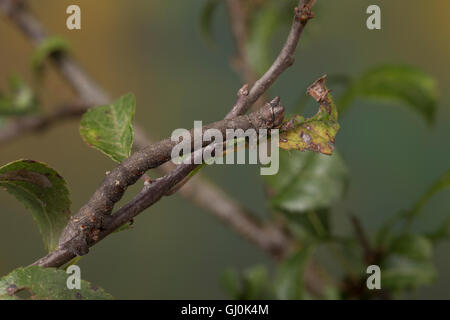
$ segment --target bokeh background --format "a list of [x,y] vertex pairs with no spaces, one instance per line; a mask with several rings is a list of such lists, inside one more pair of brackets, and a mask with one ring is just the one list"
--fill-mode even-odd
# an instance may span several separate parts
[[[450,2],[445,0],[424,1],[414,0],[379,1],[375,0],[319,0],[322,4],[317,19],[311,22],[297,52],[296,61],[271,90],[271,95],[280,95],[287,109],[292,110],[310,83],[323,74],[344,73],[357,74],[374,65],[387,62],[399,62],[414,65],[432,75],[440,85],[439,107],[435,125],[430,128],[417,113],[401,106],[360,101],[340,120],[342,128],[337,139],[337,145],[350,168],[351,179],[347,198],[337,205],[333,213],[333,222],[341,232],[349,232],[349,225],[345,213],[350,210],[360,216],[367,229],[372,232],[391,214],[411,206],[435,179],[447,170],[450,162],[450,31],[448,25]],[[166,137],[176,128],[192,126],[194,120],[214,121],[224,116],[235,99],[235,93],[242,83],[239,77],[229,66],[234,51],[224,6],[220,8],[214,21],[214,33],[218,43],[212,47],[203,40],[199,30],[199,17],[204,1],[120,0],[30,0],[32,8],[50,32],[68,38],[75,56],[114,98],[131,91],[137,96],[137,119],[154,139]],[[170,298],[225,298],[217,280],[226,267],[242,268],[259,264],[272,265],[270,258],[229,230],[208,213],[176,195],[165,199],[139,216],[133,230],[113,235],[95,247],[80,263],[83,278],[100,285],[117,298],[165,299]],[[26,136],[0,147],[0,165],[23,157],[45,162],[58,170],[68,181],[75,211],[86,201],[114,164],[101,153],[85,145],[79,136],[77,120],[59,125],[44,133]],[[19,202],[4,192],[0,194],[0,274],[5,274],[18,266],[25,266],[45,254],[39,233],[29,214]],[[216,166],[205,169],[207,175],[245,205],[263,217],[268,215],[257,166]],[[3,16],[0,20],[0,88],[6,88],[8,75],[15,72],[30,80],[31,45]],[[435,284],[420,290],[417,298],[450,298],[450,244],[444,242],[435,253],[439,276]],[[45,79],[45,94],[41,96],[46,108],[70,99],[74,95],[54,71],[49,70]],[[438,194],[427,206],[425,213],[415,228],[423,231],[450,213],[449,191]],[[77,3],[82,8],[82,31],[68,31],[65,26],[66,6]],[[370,31],[365,27],[366,9],[371,4],[380,4],[382,11],[382,31]],[[124,198],[129,199],[137,189],[133,187]],[[285,39],[286,31],[279,33],[280,42]]]

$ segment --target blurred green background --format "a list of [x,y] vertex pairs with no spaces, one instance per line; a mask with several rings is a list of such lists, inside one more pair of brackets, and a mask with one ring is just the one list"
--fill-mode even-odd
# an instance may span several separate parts
[[[280,79],[270,91],[271,96],[280,95],[287,110],[293,110],[308,85],[323,74],[345,73],[356,74],[380,63],[399,62],[417,66],[438,80],[440,91],[439,107],[434,127],[429,127],[418,114],[401,106],[360,101],[340,120],[342,128],[337,139],[337,145],[350,168],[351,181],[346,200],[339,203],[333,213],[333,221],[341,233],[350,232],[346,213],[350,210],[359,216],[369,231],[375,230],[386,218],[399,210],[408,208],[449,167],[450,159],[450,60],[450,31],[448,25],[450,2],[445,0],[424,1],[414,0],[379,1],[373,0],[318,0],[322,4],[315,20],[310,23],[297,51],[296,62]],[[235,100],[235,94],[242,82],[229,63],[234,51],[224,6],[220,7],[214,22],[215,46],[208,46],[199,32],[199,17],[204,1],[120,0],[31,0],[31,7],[51,33],[67,37],[76,58],[114,97],[133,91],[137,98],[137,120],[154,139],[168,136],[176,128],[193,126],[193,120],[214,121],[224,116]],[[258,264],[272,265],[270,258],[225,227],[208,213],[177,195],[165,199],[139,216],[133,230],[114,235],[97,245],[80,263],[83,278],[100,285],[117,298],[177,298],[208,299],[225,297],[218,283],[219,275],[228,267],[241,268]],[[0,165],[22,157],[46,162],[61,173],[68,181],[75,211],[85,202],[114,164],[101,153],[86,146],[79,136],[77,121],[60,124],[45,133],[27,136],[0,147]],[[5,274],[18,266],[26,266],[45,253],[39,233],[27,211],[13,198],[2,191],[0,195],[0,274]],[[204,170],[206,174],[246,206],[264,217],[268,215],[258,168],[254,166],[214,166]],[[0,88],[6,88],[8,74],[18,73],[30,80],[31,45],[3,16],[0,22],[0,35],[3,40],[0,52]],[[435,254],[439,275],[434,285],[420,290],[418,298],[450,298],[450,243],[439,245]],[[45,94],[42,99],[46,108],[66,101],[74,95],[54,71],[50,71],[45,78]],[[425,230],[450,213],[449,191],[438,194],[429,204],[416,229]],[[82,8],[82,31],[68,31],[65,26],[67,6],[75,3]],[[378,3],[382,10],[382,31],[369,31],[365,26],[367,6]],[[275,51],[288,33],[285,29],[274,46]],[[129,199],[137,190],[137,186],[129,191],[125,198]]]

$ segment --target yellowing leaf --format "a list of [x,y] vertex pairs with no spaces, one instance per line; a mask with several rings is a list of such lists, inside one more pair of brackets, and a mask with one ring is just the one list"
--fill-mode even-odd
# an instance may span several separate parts
[[325,76],[313,83],[308,89],[308,94],[314,98],[320,105],[319,110],[313,117],[305,119],[304,117],[298,115],[285,122],[281,128],[280,141],[280,148],[287,150],[293,149],[303,151],[308,150],[329,155],[333,152],[335,139],[340,127],[337,121],[337,108],[333,102],[328,90],[325,85]]

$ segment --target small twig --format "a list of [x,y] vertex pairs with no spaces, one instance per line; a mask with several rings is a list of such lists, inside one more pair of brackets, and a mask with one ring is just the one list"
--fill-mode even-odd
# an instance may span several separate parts
[[252,68],[247,51],[248,35],[248,18],[246,12],[243,7],[243,2],[240,0],[226,0],[231,29],[236,47],[236,57],[234,58],[233,65],[236,70],[240,72],[243,79],[251,85],[257,80],[257,76]]
[[[267,248],[277,247],[275,256],[279,256],[281,251],[286,252],[290,246],[278,239],[286,239],[282,230],[275,228],[263,228],[256,218],[248,214],[247,210],[227,195],[219,188],[200,176],[196,176],[189,184],[180,189],[180,194],[200,207],[204,208],[213,215],[224,221],[245,238],[250,240],[272,255],[273,251]],[[62,53],[57,56],[51,56],[52,61],[56,64],[57,70],[62,65],[66,66],[61,74],[66,81],[71,85],[80,96],[96,105],[104,103],[110,99],[98,85],[89,86],[94,82],[73,60],[68,54]],[[47,34],[39,21],[23,6],[14,6],[13,0],[0,0],[0,8],[34,45],[38,45],[47,39]],[[139,125],[135,125],[135,139],[134,144],[139,150],[152,143],[145,136],[144,131]],[[175,167],[171,162],[159,168],[167,174]],[[271,232],[266,232],[266,229],[271,229]],[[19,135],[18,131],[15,136]],[[241,233],[248,232],[248,234]]]
[[[276,258],[284,256],[289,249],[289,239],[281,229],[272,224],[262,224],[255,217],[248,214],[246,210],[216,186],[197,176],[191,182],[179,190],[181,194],[225,222],[240,234]],[[287,41],[276,61],[269,70],[253,87],[247,99],[240,98],[227,118],[245,113],[253,103],[257,101],[287,67],[294,61],[290,58],[296,47],[304,26],[309,18],[313,15],[308,13],[299,24],[299,12],[297,8],[296,16]],[[107,103],[110,99],[107,95],[82,69],[69,55],[62,53],[51,57],[58,70],[85,103],[95,105]],[[16,25],[36,46],[40,44],[47,39],[46,33],[39,21],[29,13],[26,7],[22,5],[23,1],[11,0],[0,0],[0,10],[6,13]],[[53,261],[53,265],[60,265],[60,261],[69,261],[72,254],[66,250],[62,249],[49,255],[49,260]],[[150,143],[141,127],[135,126],[135,145],[140,149]],[[299,8],[307,13],[313,2],[305,2],[305,8],[300,0]],[[163,172],[169,172],[173,167],[172,163],[162,167]],[[308,277],[307,282],[315,282],[314,277]]]
[[[147,170],[158,167],[170,160],[172,149],[177,143],[168,138],[136,152],[110,172],[91,198],[77,213],[72,216],[70,221],[66,228],[61,235],[60,246],[69,248],[78,255],[86,254],[90,239],[96,237],[93,235],[107,223],[114,206],[122,197],[128,187],[136,182]],[[203,127],[203,131],[213,128],[219,130],[225,137],[227,129],[239,129],[246,130],[251,128],[256,130],[277,127],[282,124],[284,109],[279,103],[279,99],[276,98],[264,108],[251,114],[234,118],[229,120],[223,120]],[[192,140],[191,151],[195,146]],[[208,144],[204,142],[204,147]],[[173,171],[179,170],[178,168]]]
[[284,71],[294,63],[294,53],[305,26],[315,15],[310,11],[315,1],[299,1],[299,6],[295,8],[295,14],[292,26],[289,35],[280,53],[274,62],[264,75],[254,83],[245,99],[240,99],[226,117],[227,118],[232,118],[238,115],[246,113],[251,106],[262,96]]
[[[53,252],[33,264],[48,267],[58,267],[65,263],[75,255],[82,255],[88,252],[87,248],[93,245],[116,230],[121,226],[158,201],[200,164],[195,160],[202,159],[204,148],[214,150],[215,142],[201,149],[197,150],[191,154],[191,164],[182,164],[176,167],[172,172],[152,183],[145,184],[143,190],[128,203],[114,214],[109,215],[114,203],[118,201],[126,188],[128,182],[136,179],[136,168],[140,168],[140,156],[132,156],[109,173],[103,184],[86,205],[81,208],[79,212],[72,217],[62,236],[59,248],[55,250],[60,254]],[[251,115],[235,118],[232,122],[246,118],[249,123],[248,127],[255,126],[254,129],[279,127],[283,118],[278,116],[284,112],[284,108],[279,105],[274,107],[269,104],[267,108]],[[224,120],[219,123],[227,124],[231,121]]]
[[73,103],[69,104],[65,104],[58,107],[52,112],[47,115],[43,115],[23,116],[9,121],[5,126],[0,129],[0,145],[25,134],[35,132],[41,132],[53,125],[61,121],[80,117],[85,112],[86,106],[79,103]]
[[356,236],[363,250],[364,255],[364,259],[367,264],[370,265],[375,262],[374,259],[375,261],[377,255],[375,251],[372,247],[370,243],[369,239],[358,217],[353,214],[349,214],[353,227]]

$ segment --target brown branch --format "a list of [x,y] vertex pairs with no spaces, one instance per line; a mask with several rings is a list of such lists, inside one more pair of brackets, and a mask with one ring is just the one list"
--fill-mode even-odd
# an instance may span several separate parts
[[[89,247],[94,245],[116,230],[121,226],[129,221],[138,214],[159,200],[168,190],[179,182],[198,165],[193,164],[188,165],[179,165],[174,171],[151,184],[146,184],[143,190],[126,205],[115,213],[111,218],[108,223],[103,226],[101,230],[96,229],[94,234],[90,234],[89,243]],[[59,267],[68,262],[76,256],[71,247],[67,245],[61,247],[32,264],[44,267]],[[84,229],[81,233],[85,233]]]
[[264,75],[254,83],[245,99],[239,99],[231,112],[229,112],[226,118],[232,118],[238,115],[243,114],[262,96],[284,71],[294,63],[294,53],[305,26],[314,16],[311,10],[314,1],[307,1],[299,0],[299,6],[295,8],[295,13],[293,23],[287,39],[281,51],[274,62]]
[[[285,255],[289,249],[289,240],[283,231],[271,224],[263,224],[250,215],[238,204],[218,188],[200,177],[196,177],[187,185],[180,189],[180,193],[222,220],[243,236],[267,252],[275,257],[280,257]],[[288,39],[279,56],[267,73],[254,85],[250,93],[241,94],[232,112],[228,114],[227,119],[229,119],[246,112],[253,102],[257,101],[276,79],[293,61],[292,57],[304,26],[308,19],[312,17],[310,10],[312,3],[305,2],[304,6],[300,0],[295,17]],[[110,100],[103,90],[95,83],[69,55],[65,54],[52,55],[52,60],[61,74],[85,103],[104,104]],[[18,0],[0,0],[0,7],[34,44],[38,45],[47,39],[46,33],[39,21],[32,16]],[[60,265],[69,260],[72,254],[65,248],[51,254],[49,259],[53,261],[52,265]],[[135,129],[135,146],[142,148],[150,143],[138,125]],[[166,172],[170,172],[173,165],[161,167]],[[315,281],[308,278],[309,283]],[[301,11],[307,14],[302,16]]]
[[[58,267],[67,262],[76,255],[82,255],[88,253],[88,248],[130,221],[140,213],[158,201],[195,169],[198,165],[196,160],[202,160],[204,148],[214,150],[216,142],[198,150],[191,154],[191,164],[182,164],[176,167],[172,172],[152,183],[146,183],[142,191],[123,207],[111,216],[112,206],[121,198],[127,186],[135,182],[141,176],[136,173],[141,171],[147,163],[141,161],[146,158],[136,153],[115,168],[107,177],[102,185],[96,192],[87,204],[76,214],[72,217],[61,238],[59,248],[45,257],[37,261],[35,265],[50,267]],[[278,104],[274,106],[270,104],[260,111],[230,120],[223,120],[207,127],[224,131],[229,126],[237,125],[244,130],[251,128],[260,129],[279,127],[283,120],[284,109],[279,103],[279,99],[274,99]],[[165,159],[165,149],[155,149],[155,153],[149,157],[157,159]]]
[[226,0],[226,4],[228,9],[228,15],[236,49],[236,56],[233,60],[232,64],[238,72],[240,72],[243,79],[251,85],[257,80],[257,76],[251,66],[247,52],[248,34],[248,20],[247,13],[243,6],[243,1],[239,0]]
[[[234,230],[242,231],[243,232],[248,230],[250,234],[240,234],[246,238],[251,239],[264,250],[268,247],[280,247],[279,243],[279,239],[284,238],[283,232],[277,229],[277,231],[266,232],[267,228],[261,228],[242,206],[235,202],[216,186],[212,187],[212,184],[200,176],[197,176],[189,185],[181,188],[180,194],[195,203],[195,204],[208,210],[207,212],[212,214],[222,220],[226,219],[228,224],[232,226]],[[51,58],[64,78],[71,86],[80,97],[87,101],[91,101],[95,104],[102,104],[109,100],[108,96],[104,92],[98,85],[92,85],[94,82],[78,65],[68,54],[60,54]],[[45,31],[39,21],[32,15],[28,12],[27,8],[21,5],[14,5],[14,0],[0,0],[0,8],[34,45],[38,45],[44,41],[47,36]],[[135,126],[135,139],[134,144],[139,150],[152,142],[145,137],[144,130],[139,126]],[[161,167],[162,172],[168,173],[174,168],[173,164],[169,163]],[[59,70],[59,66],[65,66],[63,70]],[[284,245],[285,252],[289,247]],[[17,132],[14,136],[15,138],[20,134]],[[85,104],[86,110],[88,109],[88,104]],[[273,254],[269,250],[268,254]],[[275,244],[270,245],[271,241]],[[213,203],[210,199],[214,199]]]
[[[106,93],[87,75],[76,61],[66,54],[57,54],[52,56],[52,60],[57,67],[58,70],[75,91],[81,100],[88,105],[105,104],[110,100]],[[28,11],[26,2],[18,0],[0,0],[0,10],[4,12],[15,24],[32,42],[36,47],[45,42],[48,37],[46,32],[39,21]]]
[[[114,206],[122,197],[128,187],[136,182],[144,173],[150,169],[158,167],[170,160],[173,147],[178,143],[170,139],[166,139],[148,146],[136,152],[110,172],[91,198],[76,214],[72,216],[68,225],[61,235],[60,244],[61,247],[68,247],[75,253],[79,255],[86,254],[90,238],[95,238],[94,233],[103,228],[108,221]],[[227,129],[239,129],[246,130],[251,128],[256,130],[280,126],[283,118],[284,108],[279,105],[279,99],[273,99],[278,105],[268,104],[261,110],[248,115],[237,117],[233,119],[220,121],[203,127],[203,131],[210,129],[219,129],[225,137]],[[191,151],[195,147],[192,140]],[[204,141],[204,146],[208,144]]]
[[46,115],[22,116],[8,122],[5,126],[0,129],[0,145],[18,137],[33,132],[41,132],[58,123],[61,121],[80,117],[86,110],[86,105],[79,103],[71,103],[69,104],[65,104],[58,107],[52,112]]
[[353,214],[349,214],[350,219],[354,230],[354,232],[363,250],[364,257],[365,263],[369,264],[370,265],[374,263],[378,256],[377,252],[373,249],[365,230],[364,229],[358,217]]

